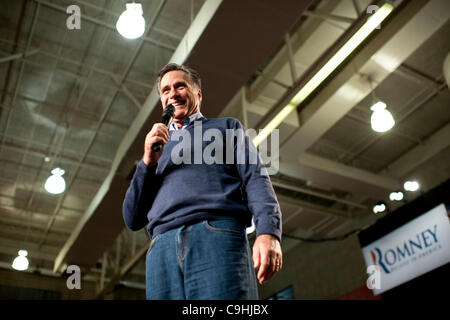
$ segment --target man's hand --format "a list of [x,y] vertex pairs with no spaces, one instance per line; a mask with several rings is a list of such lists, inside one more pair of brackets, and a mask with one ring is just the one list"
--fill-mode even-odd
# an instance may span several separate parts
[[253,260],[255,269],[259,268],[257,276],[259,282],[262,284],[266,282],[272,278],[272,276],[282,268],[282,254],[281,247],[280,243],[277,238],[271,235],[267,234],[262,234],[257,237],[253,246]]
[[148,166],[152,166],[156,164],[162,153],[163,149],[162,147],[158,152],[153,151],[153,145],[158,142],[162,142],[164,146],[169,140],[169,131],[167,126],[162,123],[155,123],[150,131],[145,138],[143,162]]

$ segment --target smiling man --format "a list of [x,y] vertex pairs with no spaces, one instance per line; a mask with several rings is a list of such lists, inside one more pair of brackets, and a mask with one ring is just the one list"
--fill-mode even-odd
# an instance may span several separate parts
[[[256,163],[214,163],[176,164],[171,158],[171,152],[178,142],[170,139],[178,129],[187,132],[214,130],[224,133],[228,130],[243,130],[241,123],[232,118],[206,119],[200,112],[202,98],[201,81],[197,72],[190,68],[175,64],[168,64],[160,72],[157,81],[158,90],[163,108],[171,104],[175,107],[173,120],[169,127],[157,122],[147,134],[144,145],[144,154],[136,169],[123,203],[123,214],[126,225],[132,230],[138,230],[146,226],[151,239],[146,258],[146,291],[148,299],[258,299],[257,278],[261,284],[267,281],[282,267],[281,236],[281,211],[268,175],[261,173],[263,165],[259,156]],[[252,215],[256,224],[257,236],[251,252],[246,233],[246,227],[251,225]],[[211,141],[194,141],[195,135],[189,134],[191,146],[199,145],[203,150]],[[247,155],[252,149],[251,140],[246,137],[242,146]],[[161,141],[165,146],[156,153],[151,146]],[[194,153],[194,146],[187,151]],[[222,141],[225,146],[228,141]],[[258,269],[256,276],[254,268]]]
[[186,72],[179,70],[172,70],[174,71],[167,72],[160,80],[158,87],[160,90],[161,101],[164,108],[171,103],[175,108],[173,123],[179,127],[182,127],[183,122],[191,115],[200,111],[200,104],[202,96],[199,84],[196,83],[200,81],[194,74],[192,80],[189,80],[189,76]]

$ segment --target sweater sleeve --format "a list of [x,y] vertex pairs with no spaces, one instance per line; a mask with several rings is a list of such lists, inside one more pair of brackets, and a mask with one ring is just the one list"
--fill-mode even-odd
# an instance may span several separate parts
[[156,181],[156,165],[149,167],[144,164],[142,160],[140,160],[137,166],[129,187],[126,193],[122,209],[124,221],[127,227],[132,230],[136,231],[146,226],[148,222],[147,214],[153,202],[155,185]]
[[[235,159],[238,171],[241,178],[247,202],[248,207],[254,218],[257,233],[257,237],[261,234],[270,234],[276,237],[281,242],[282,227],[281,216],[282,218],[280,207],[270,180],[268,173],[256,148],[248,135],[238,135],[238,140],[235,146]],[[245,134],[245,130],[240,122],[236,119],[235,129],[242,130]],[[243,158],[241,152],[245,152],[245,162],[239,161],[239,157]]]

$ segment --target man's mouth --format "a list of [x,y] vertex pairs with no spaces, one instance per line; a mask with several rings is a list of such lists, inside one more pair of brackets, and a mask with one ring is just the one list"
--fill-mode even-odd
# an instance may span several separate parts
[[176,108],[177,108],[181,107],[185,105],[185,102],[180,102],[176,103],[172,103],[172,105]]

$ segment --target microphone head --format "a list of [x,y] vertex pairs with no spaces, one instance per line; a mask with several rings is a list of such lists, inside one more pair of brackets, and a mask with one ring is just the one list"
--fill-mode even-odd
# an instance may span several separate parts
[[162,117],[163,115],[163,117],[167,115],[167,116],[172,117],[173,117],[174,111],[175,111],[175,107],[171,104],[169,104],[169,106],[168,104],[164,110],[163,111]]
[[166,106],[167,107],[163,110],[162,117],[162,123],[163,123],[167,126],[171,120],[174,114],[175,108],[172,104],[170,104]]

